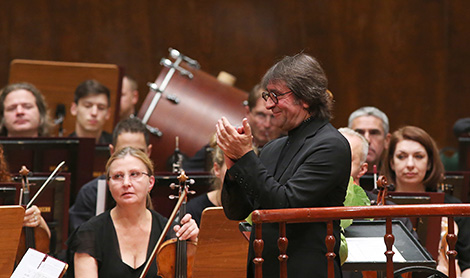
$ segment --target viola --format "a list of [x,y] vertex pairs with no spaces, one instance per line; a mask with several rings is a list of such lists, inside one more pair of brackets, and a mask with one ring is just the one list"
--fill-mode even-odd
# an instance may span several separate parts
[[[16,264],[19,262],[29,248],[33,248],[41,252],[45,253],[49,253],[50,240],[49,236],[46,230],[39,226],[34,228],[30,227],[24,227],[23,226],[17,253],[16,256]],[[22,200],[21,204],[27,209],[31,206],[29,204],[30,202],[30,185],[27,176],[29,171],[24,165],[19,173],[22,177]]]

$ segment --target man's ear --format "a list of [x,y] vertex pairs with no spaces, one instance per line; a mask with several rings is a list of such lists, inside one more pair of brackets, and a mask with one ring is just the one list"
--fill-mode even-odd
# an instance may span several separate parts
[[147,147],[147,152],[146,152],[149,158],[151,156],[152,148],[152,144],[149,144]]
[[136,105],[139,99],[139,94],[137,90],[133,90],[135,91],[132,91],[132,104],[135,105]]
[[244,106],[245,110],[245,115],[248,115],[250,113],[250,109],[248,105],[246,105]]
[[369,163],[365,162],[361,165],[360,169],[359,174],[358,172],[357,179],[358,179],[364,175],[368,170],[368,164]]
[[76,116],[77,114],[77,109],[78,111],[77,104],[74,102],[71,104],[70,111],[73,116]]
[[106,113],[105,118],[107,120],[110,118],[111,114],[110,108],[108,108]]
[[388,133],[385,138],[385,144],[384,148],[387,149],[388,149],[391,137],[391,135],[392,134]]

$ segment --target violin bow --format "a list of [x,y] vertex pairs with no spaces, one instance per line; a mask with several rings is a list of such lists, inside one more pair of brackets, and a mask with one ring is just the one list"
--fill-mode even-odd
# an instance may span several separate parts
[[51,181],[57,176],[58,172],[60,169],[65,163],[65,161],[63,161],[57,165],[54,171],[50,174],[48,178],[43,184],[26,206],[26,209],[30,207],[42,191],[49,183]]

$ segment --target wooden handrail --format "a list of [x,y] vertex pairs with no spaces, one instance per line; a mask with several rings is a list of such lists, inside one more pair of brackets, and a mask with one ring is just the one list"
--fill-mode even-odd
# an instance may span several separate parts
[[339,207],[311,208],[297,208],[262,210],[257,210],[252,213],[252,219],[253,223],[256,227],[255,244],[255,277],[262,278],[262,264],[264,260],[261,256],[264,244],[262,237],[262,223],[280,223],[280,241],[284,244],[280,244],[280,253],[279,258],[283,258],[280,262],[281,278],[287,278],[287,261],[288,257],[286,253],[288,239],[285,238],[285,224],[290,223],[323,222],[327,222],[327,232],[325,243],[327,247],[328,277],[334,278],[334,262],[335,254],[333,249],[335,240],[333,234],[333,220],[346,219],[386,218],[386,233],[383,237],[388,250],[385,253],[387,260],[386,274],[388,278],[393,278],[393,257],[394,253],[392,247],[395,239],[392,233],[391,219],[398,217],[418,217],[427,216],[448,217],[448,234],[446,238],[449,246],[447,253],[449,260],[449,278],[455,278],[456,274],[455,269],[455,260],[457,253],[454,248],[458,237],[454,234],[454,217],[461,216],[470,216],[470,204],[432,204],[430,205],[399,205],[377,206]]

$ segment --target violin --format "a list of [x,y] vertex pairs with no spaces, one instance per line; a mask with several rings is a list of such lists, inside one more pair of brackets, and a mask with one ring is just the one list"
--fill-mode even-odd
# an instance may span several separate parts
[[158,275],[164,278],[183,278],[192,277],[192,269],[196,247],[196,242],[187,241],[182,241],[178,239],[174,239],[168,240],[162,243],[167,233],[177,214],[182,215],[186,214],[186,203],[189,185],[193,180],[189,181],[183,169],[178,177],[179,183],[179,192],[178,201],[164,228],[156,245],[139,278],[145,277],[153,261],[156,260],[158,271]]
[[[162,246],[158,249],[156,262],[159,275],[164,278],[192,278],[192,268],[196,251],[197,245],[196,243],[192,241],[180,240],[177,238],[168,240],[162,244]],[[183,189],[188,193],[188,179],[184,171],[178,176],[179,186],[179,195],[181,198]],[[178,213],[181,219],[186,213],[187,193],[180,207]],[[174,184],[172,187],[175,188]]]
[[[24,227],[23,226],[17,253],[16,256],[16,264],[20,262],[21,259],[29,248],[33,248],[41,252],[45,253],[49,253],[50,240],[49,236],[47,232],[43,227],[38,226],[36,227]],[[30,206],[30,185],[27,176],[29,171],[24,165],[19,173],[22,177],[22,200],[21,205],[25,206],[27,210]]]

